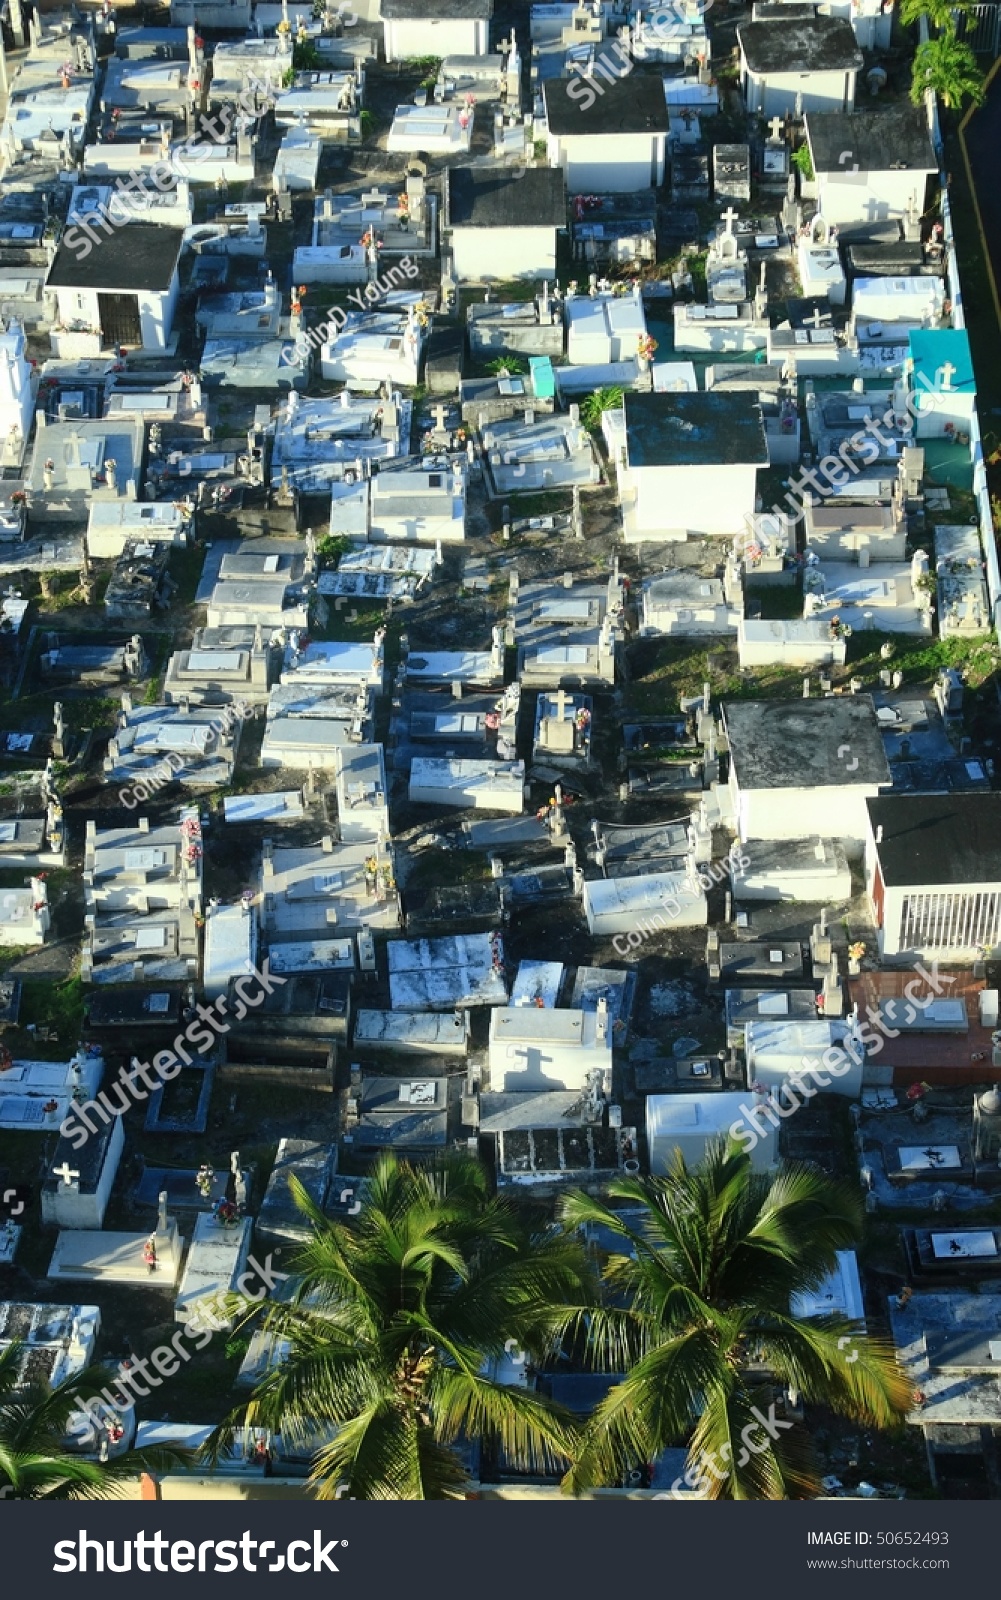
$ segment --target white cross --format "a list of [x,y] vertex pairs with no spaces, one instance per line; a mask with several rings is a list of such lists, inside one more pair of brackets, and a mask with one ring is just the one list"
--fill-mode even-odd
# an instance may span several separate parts
[[936,379],[940,381],[941,388],[947,390],[951,389],[951,380],[957,369],[951,363],[947,362],[936,371]]
[[386,204],[387,195],[377,188],[375,188],[367,193],[363,193],[361,197],[361,204],[364,209],[384,209]]
[[448,406],[440,403],[431,408],[436,427],[436,431],[441,432],[446,431],[446,424],[448,413]]
[[821,327],[823,319],[822,314],[818,306],[812,316],[805,319],[806,323],[816,329]]
[[79,1171],[70,1168],[69,1163],[67,1158],[60,1168],[53,1169],[54,1175],[61,1178],[66,1186],[70,1186],[73,1180],[80,1177]]
[[774,116],[768,124],[770,137],[773,142],[777,142],[781,139],[783,127],[783,120],[778,116]]
[[731,234],[733,230],[733,224],[738,220],[739,214],[731,205],[722,215],[722,219],[726,225],[726,234]]

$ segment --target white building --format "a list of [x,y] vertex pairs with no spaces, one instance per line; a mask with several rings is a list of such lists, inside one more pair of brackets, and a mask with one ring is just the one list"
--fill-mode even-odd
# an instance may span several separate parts
[[[425,467],[413,460],[409,465],[379,472],[368,481],[368,538],[376,543],[461,543],[465,537],[466,487],[462,466],[456,460],[448,470]],[[331,526],[337,526],[339,499],[332,499]]]
[[53,336],[53,348],[61,355],[91,356],[123,346],[162,351],[168,348],[179,288],[178,265],[182,242],[182,231],[146,223],[132,223],[128,229],[94,237],[97,243],[83,237],[74,245],[65,238],[56,254],[46,284],[55,293],[59,325]]
[[627,542],[680,540],[707,535],[736,535],[754,513],[758,468],[768,465],[768,451],[760,405],[748,393],[677,393],[627,393],[624,398],[624,441],[616,461],[619,496]]
[[627,876],[586,880],[583,887],[583,907],[591,935],[607,938],[638,931],[648,936],[670,928],[705,925],[709,919],[706,894],[695,877],[685,871],[660,871]]
[[493,13],[493,0],[381,0],[379,11],[382,20],[385,56],[387,63],[431,55],[443,58],[450,55],[483,56],[488,50],[490,20]]
[[836,1266],[815,1288],[795,1293],[790,1297],[790,1312],[794,1317],[803,1318],[837,1315],[855,1323],[864,1324],[864,1302],[857,1255],[854,1250],[838,1250],[836,1254]]
[[40,1357],[45,1364],[47,1380],[52,1389],[93,1365],[101,1323],[101,1311],[97,1305],[2,1301],[0,1305],[0,1350],[5,1350],[15,1341],[22,1346],[22,1374],[31,1373],[37,1380]]
[[202,886],[202,853],[197,811],[185,811],[179,823],[152,828],[146,818],[140,818],[136,827],[98,829],[94,820],[87,821],[83,875],[86,910],[106,914],[129,910],[145,913],[159,910],[200,909]]
[[748,620],[741,618],[737,624],[738,663],[742,667],[781,666],[814,669],[833,664],[844,665],[847,647],[844,637],[833,638],[829,622],[817,619],[801,620]]
[[416,297],[406,311],[350,311],[339,329],[332,329],[320,352],[321,375],[326,380],[358,380],[414,387],[418,382],[427,329],[427,317],[416,310]]
[[1001,943],[1001,795],[989,791],[939,795],[902,795],[870,800],[867,807],[866,880],[882,956],[888,959],[947,959],[968,961],[985,949],[995,951]]
[[337,750],[335,761],[338,820],[341,840],[346,843],[387,841],[390,836],[389,811],[383,746],[379,744],[359,744]]
[[485,282],[523,278],[556,278],[557,235],[567,226],[566,185],[562,171],[540,168],[505,170],[459,166],[451,168],[447,176],[444,227],[450,231],[454,275],[458,282]]
[[43,946],[50,923],[45,877],[32,877],[27,887],[0,888],[0,947]]
[[124,1124],[122,1116],[115,1116],[105,1123],[99,1123],[82,1148],[72,1139],[63,1136],[57,1144],[41,1189],[41,1211],[43,1223],[64,1228],[101,1229],[124,1144]]
[[25,329],[17,322],[10,319],[0,336],[0,466],[20,468],[32,426],[35,387],[32,368],[27,359]]
[[93,503],[90,507],[86,537],[87,554],[93,559],[114,560],[123,554],[127,542],[139,540],[153,544],[165,543],[173,546],[186,546],[192,537],[193,513],[189,503],[168,501],[145,503],[134,500],[103,500]]
[[84,419],[46,424],[43,411],[36,412],[36,428],[25,484],[28,497],[27,510],[29,522],[86,522],[93,503],[115,506],[135,501],[139,485],[145,428],[141,417],[123,416],[101,420]]
[[754,1171],[766,1172],[778,1163],[778,1130],[768,1119],[756,1114],[758,1097],[748,1092],[697,1093],[648,1095],[646,1102],[646,1131],[651,1174],[658,1176],[667,1175],[676,1156],[680,1153],[689,1169],[699,1164],[714,1141],[734,1136],[738,1128],[746,1132],[739,1148],[749,1150]]
[[785,16],[786,6],[755,6],[755,19],[737,27],[742,88],[748,110],[768,118],[814,112],[850,112],[854,107],[857,77],[864,60],[849,21],[812,12]]
[[817,185],[819,211],[826,223],[843,229],[920,216],[925,212],[928,180],[937,176],[938,164],[933,150],[925,109],[906,106],[845,114],[809,111],[805,120],[805,134]]
[[910,332],[916,329],[939,329],[942,323],[946,294],[943,279],[927,276],[857,277],[852,284],[852,326],[860,338],[891,345],[903,345],[909,341]]
[[241,899],[237,904],[226,905],[213,901],[208,904],[205,911],[203,986],[206,998],[210,1002],[225,994],[234,975],[252,972],[256,963],[258,924],[249,902]]
[[606,1008],[598,1012],[566,1009],[512,1006],[496,1008],[491,1012],[488,1056],[491,1092],[539,1092],[551,1090],[582,1091],[595,1083],[595,1074],[600,1074],[602,1090],[610,1089],[612,1061],[611,1029]]
[[471,760],[443,756],[439,757],[413,757],[408,790],[411,803],[522,814],[525,800],[525,769],[523,761]]
[[564,306],[567,329],[567,358],[571,365],[607,365],[612,363],[635,362],[647,330],[640,288],[638,282],[629,295],[606,293],[567,295]]
[[395,930],[399,923],[399,895],[396,888],[391,847],[367,842],[336,842],[327,834],[318,845],[298,847],[273,846],[271,840],[264,840],[259,913],[262,933],[271,946],[310,945],[327,940],[341,940],[362,930]]
[[577,74],[569,79],[550,79],[542,85],[547,127],[547,155],[550,166],[562,168],[570,194],[602,192],[629,193],[661,186],[664,180],[666,147],[669,117],[660,76],[634,73],[611,84],[599,77],[589,80]]
[[869,829],[866,803],[891,786],[891,775],[873,702],[869,696],[785,701],[730,701],[723,703],[723,723],[730,751],[729,801],[733,823],[742,841],[820,838],[841,840],[849,856],[860,854]]
[[96,1096],[103,1075],[104,1061],[100,1051],[92,1047],[81,1051],[68,1062],[14,1059],[0,1080],[0,1128],[30,1131],[56,1130],[68,1114],[77,1094],[85,1101]]
[[[810,1087],[858,1100],[862,1089],[865,1052],[856,1021],[828,1020],[802,1021],[760,1018],[748,1021],[745,1031],[745,1046],[748,1080],[780,1098],[780,1103],[790,1103],[782,1092],[790,1079],[801,1077]],[[794,1080],[788,1093],[792,1096],[797,1092]]]

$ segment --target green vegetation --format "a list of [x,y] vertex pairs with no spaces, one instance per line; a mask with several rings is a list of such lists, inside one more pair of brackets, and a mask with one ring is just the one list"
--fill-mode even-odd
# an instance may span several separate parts
[[749,589],[755,599],[760,601],[762,620],[796,620],[803,616],[803,597],[801,581],[798,577],[794,584],[783,586],[766,586]]
[[972,8],[973,0],[900,0],[899,19],[902,27],[909,27],[918,23],[921,18],[926,18],[931,29],[941,34],[955,35],[957,18],[968,13]]
[[854,633],[848,643],[848,666],[854,672],[875,674],[885,663],[880,654],[883,643],[893,643],[892,667],[903,673],[905,683],[932,684],[942,668],[954,667],[962,671],[970,688],[979,689],[997,672],[999,657],[998,646],[990,639],[927,639],[873,631]]
[[215,1449],[243,1424],[280,1430],[287,1439],[321,1430],[330,1439],[316,1453],[311,1476],[321,1499],[461,1499],[468,1482],[460,1444],[470,1437],[500,1444],[512,1465],[526,1471],[548,1470],[571,1459],[578,1427],[573,1418],[530,1390],[498,1382],[486,1373],[514,1344],[539,1361],[557,1352],[574,1317],[589,1272],[580,1242],[544,1226],[526,1205],[491,1195],[485,1169],[467,1156],[449,1157],[434,1166],[415,1168],[389,1154],[378,1157],[367,1180],[365,1204],[359,1217],[342,1223],[328,1219],[293,1177],[290,1187],[314,1231],[284,1289],[292,1303],[271,1303],[264,1326],[290,1344],[289,1352],[215,1435]]
[[620,409],[623,404],[623,389],[619,386],[608,386],[597,390],[585,397],[580,406],[580,418],[585,428],[592,432],[600,430],[602,416],[607,411]]
[[[912,1400],[910,1384],[897,1365],[893,1344],[867,1336],[842,1316],[802,1320],[788,1311],[792,1294],[817,1286],[835,1265],[837,1251],[858,1244],[865,1220],[857,1185],[835,1183],[810,1167],[788,1164],[773,1177],[752,1173],[749,1155],[717,1140],[700,1166],[688,1170],[679,1155],[667,1178],[612,1180],[608,1193],[641,1212],[639,1224],[626,1223],[621,1212],[583,1194],[568,1196],[561,1210],[565,1224],[598,1226],[623,1241],[623,1253],[608,1256],[603,1273],[610,1304],[589,1314],[589,1349],[606,1370],[625,1373],[587,1422],[566,1486],[576,1491],[619,1481],[638,1462],[655,1460],[667,1447],[688,1441],[688,1478],[708,1499],[809,1499],[821,1493],[821,1474],[806,1429],[789,1424],[771,1431],[760,1424],[787,1390],[867,1427],[891,1429],[903,1422]],[[733,1441],[742,1438],[745,1447],[735,1459]]]
[[693,291],[697,297],[703,298],[707,297],[707,278],[706,274],[707,262],[707,251],[702,251],[688,255],[685,264],[687,270],[691,276]]
[[527,372],[527,365],[520,357],[512,356],[498,357],[486,365],[486,371],[497,376],[521,375]]
[[[738,669],[735,651],[720,645],[708,649],[692,640],[643,641],[630,649],[632,680],[626,685],[625,700],[631,714],[643,717],[676,714],[679,698],[699,693],[707,681],[715,699],[756,699],[797,697],[801,692],[803,671],[776,666],[743,673]],[[832,675],[842,681],[855,674],[872,686],[880,669],[887,665],[880,652],[884,643],[894,644],[893,668],[902,672],[906,684],[932,685],[942,668],[955,667],[963,671],[969,688],[977,690],[998,671],[999,649],[991,639],[945,640],[873,631],[855,631],[848,641],[847,665]],[[798,616],[802,612],[778,597],[797,593],[793,590],[762,591],[763,613]]]
[[334,568],[338,565],[342,556],[353,547],[352,541],[344,536],[327,535],[317,541],[316,549],[318,557],[324,565]]
[[317,46],[309,39],[295,42],[293,49],[293,71],[320,71],[325,64]]
[[[292,1439],[320,1435],[310,1479],[320,1499],[452,1499],[468,1488],[461,1442],[472,1437],[502,1451],[513,1469],[530,1473],[566,1467],[563,1487],[573,1493],[620,1483],[638,1462],[654,1460],[670,1447],[688,1447],[688,1481],[709,1498],[756,1499],[810,1498],[822,1490],[810,1433],[781,1411],[786,1391],[892,1441],[913,1400],[891,1345],[837,1315],[802,1320],[789,1311],[791,1297],[820,1283],[835,1265],[837,1251],[859,1245],[865,1216],[856,1186],[828,1179],[811,1166],[785,1165],[772,1175],[753,1173],[749,1154],[719,1140],[694,1170],[678,1158],[667,1178],[613,1180],[611,1198],[629,1203],[628,1215],[580,1192],[563,1198],[558,1228],[524,1204],[493,1194],[483,1166],[460,1154],[417,1168],[387,1152],[374,1161],[358,1216],[328,1219],[294,1178],[291,1190],[313,1233],[294,1261],[282,1300],[245,1311],[289,1351],[216,1431],[207,1450],[212,1458],[244,1427],[260,1427]],[[580,1368],[615,1374],[611,1390],[585,1424],[529,1388],[498,1383],[492,1372],[515,1344],[538,1371],[571,1357]],[[600,1274],[580,1241],[585,1225],[622,1240],[622,1250],[603,1255]],[[225,1347],[235,1360],[244,1346],[239,1337]],[[746,1445],[735,1458],[732,1439]]]
[[25,1348],[14,1342],[0,1354],[0,1497],[9,1500],[66,1500],[111,1498],[145,1470],[164,1472],[190,1460],[189,1452],[176,1448],[130,1451],[103,1463],[66,1450],[67,1427],[88,1401],[114,1384],[114,1373],[95,1366],[50,1390],[48,1383],[19,1383]]
[[57,983],[47,980],[26,978],[22,980],[22,1000],[20,1022],[22,1028],[31,1023],[40,1028],[48,1028],[57,1032],[59,1048],[75,1050],[82,1034],[86,992],[79,974]]
[[792,164],[796,167],[804,181],[809,182],[814,181],[815,175],[809,147],[805,142],[794,150],[791,157]]
[[986,97],[985,79],[971,48],[948,32],[919,45],[914,57],[910,95],[911,101],[917,105],[923,104],[926,91],[931,89],[947,109],[958,109],[968,100],[979,106]]

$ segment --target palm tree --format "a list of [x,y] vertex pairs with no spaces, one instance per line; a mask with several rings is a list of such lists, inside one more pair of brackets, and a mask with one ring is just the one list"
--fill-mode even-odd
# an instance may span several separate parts
[[524,1387],[505,1385],[487,1375],[492,1358],[531,1360],[552,1352],[575,1317],[589,1274],[580,1243],[552,1226],[541,1225],[513,1204],[489,1194],[484,1168],[466,1156],[419,1168],[386,1154],[374,1163],[360,1215],[340,1221],[328,1220],[293,1179],[295,1201],[312,1224],[313,1237],[302,1250],[280,1302],[272,1304],[263,1325],[288,1351],[243,1407],[217,1431],[210,1448],[217,1453],[242,1426],[261,1427],[301,1441],[322,1440],[313,1457],[312,1478],[320,1498],[399,1499],[461,1498],[468,1478],[457,1446],[477,1437],[500,1445],[508,1460],[529,1471],[562,1469],[572,1457],[576,1431],[572,1418]]
[[0,1499],[110,1499],[143,1471],[161,1471],[189,1462],[191,1453],[180,1447],[127,1451],[103,1463],[72,1453],[66,1446],[71,1419],[114,1381],[114,1374],[95,1366],[51,1388],[43,1383],[20,1383],[24,1347],[14,1342],[0,1354]]
[[749,1155],[718,1141],[700,1166],[690,1171],[679,1157],[668,1178],[616,1180],[609,1193],[640,1210],[638,1225],[588,1195],[573,1194],[563,1204],[566,1225],[599,1224],[621,1237],[629,1252],[608,1257],[604,1279],[614,1302],[591,1318],[591,1349],[601,1366],[625,1373],[590,1419],[565,1485],[573,1491],[611,1482],[672,1446],[688,1442],[687,1484],[714,1498],[750,1499],[807,1498],[820,1490],[804,1431],[775,1418],[775,1404],[783,1387],[871,1427],[893,1427],[908,1411],[911,1391],[887,1344],[866,1337],[840,1316],[805,1320],[790,1312],[790,1296],[817,1286],[835,1265],[835,1251],[858,1242],[863,1215],[857,1193],[803,1166],[787,1165],[771,1178],[752,1172]]
[[958,108],[967,98],[977,105],[983,104],[986,93],[985,80],[972,49],[949,33],[945,33],[918,46],[914,59],[910,95],[913,104],[922,105],[927,89],[931,89],[947,108]]
[[955,34],[957,18],[970,12],[974,0],[901,0],[899,14],[901,25],[907,27],[918,23],[922,17],[926,18],[930,28],[941,34]]

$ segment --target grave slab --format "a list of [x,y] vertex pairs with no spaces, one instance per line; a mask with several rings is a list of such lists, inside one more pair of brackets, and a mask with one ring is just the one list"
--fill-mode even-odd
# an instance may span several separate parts
[[[182,1281],[175,1305],[175,1321],[184,1324],[196,1321],[208,1302],[210,1306],[220,1298],[237,1291],[237,1283],[244,1270],[249,1254],[253,1224],[249,1217],[242,1218],[235,1225],[226,1226],[212,1213],[202,1213],[197,1219]],[[226,1325],[232,1327],[235,1317],[229,1319]]]
[[150,1271],[143,1255],[149,1234],[102,1231],[63,1231],[59,1234],[47,1275],[52,1280],[96,1282],[129,1287],[176,1289],[181,1271],[183,1245],[175,1224],[171,1219],[166,1228],[156,1231],[156,1268]]

